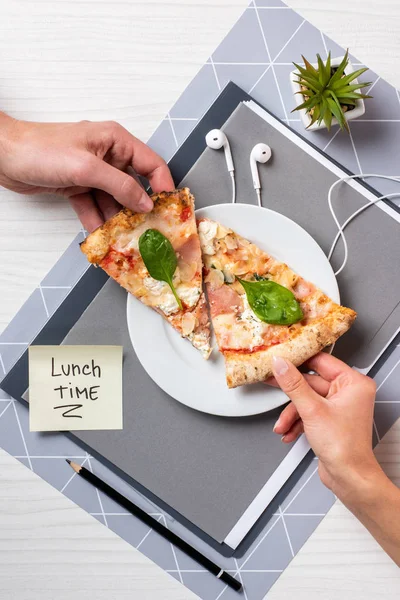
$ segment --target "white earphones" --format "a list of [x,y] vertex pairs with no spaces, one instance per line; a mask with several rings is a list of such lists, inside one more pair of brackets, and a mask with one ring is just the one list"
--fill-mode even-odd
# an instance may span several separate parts
[[256,190],[258,200],[258,204],[261,208],[261,185],[259,176],[257,163],[261,163],[263,164],[269,161],[272,155],[271,148],[267,145],[263,143],[258,143],[252,150],[250,156],[250,165],[254,189]]
[[[224,150],[227,167],[232,179],[233,192],[232,197],[232,203],[234,203],[236,191],[235,186],[235,179],[233,159],[228,139],[223,131],[216,129],[209,131],[206,137],[206,143],[209,148],[216,150],[223,148]],[[271,149],[269,146],[263,143],[258,143],[252,150],[250,156],[250,165],[253,183],[253,185],[256,191],[258,200],[258,204],[261,208],[261,185],[258,170],[257,163],[261,163],[263,164],[269,161],[272,154]]]
[[205,139],[208,147],[215,150],[224,149],[225,158],[228,170],[232,179],[232,203],[236,202],[235,201],[235,196],[236,192],[235,185],[235,180],[234,167],[232,155],[230,147],[229,142],[225,134],[221,130],[215,129],[208,132]]

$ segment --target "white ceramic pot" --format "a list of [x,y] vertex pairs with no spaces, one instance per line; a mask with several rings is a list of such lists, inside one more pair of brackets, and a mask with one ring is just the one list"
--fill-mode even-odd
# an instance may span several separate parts
[[[365,104],[363,99],[357,99],[354,107],[352,110],[345,112],[345,116],[346,122],[361,116],[365,113]],[[310,126],[311,118],[305,109],[300,109],[297,113],[299,114],[304,126],[310,131],[327,128],[323,120],[320,126],[317,122]],[[297,76],[295,76],[296,71],[292,71],[290,74],[290,78],[296,104],[298,106],[304,102],[304,96],[300,94],[295,93],[301,91],[300,83],[297,83]],[[344,57],[339,57],[331,60],[331,66],[336,67],[340,65]],[[349,61],[345,71],[346,76],[355,70],[354,69],[350,61]],[[332,118],[332,125],[337,125],[338,121],[334,118]],[[358,79],[354,79],[351,83],[358,83]],[[315,63],[313,66],[318,67]]]

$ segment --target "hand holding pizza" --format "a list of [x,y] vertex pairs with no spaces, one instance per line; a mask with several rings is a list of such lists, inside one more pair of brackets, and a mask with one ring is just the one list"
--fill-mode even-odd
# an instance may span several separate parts
[[164,160],[120,125],[114,122],[38,123],[18,121],[0,112],[0,185],[18,193],[33,194],[46,192],[60,194],[67,197],[86,229],[92,231],[117,212],[121,204],[137,212],[149,212],[153,207],[152,201],[138,182],[126,172],[129,168],[148,179],[154,192],[174,190],[174,184],[169,170]]
[[280,358],[275,358],[274,371],[276,377],[268,382],[282,387],[292,401],[283,411],[273,430],[284,436],[284,441],[293,441],[304,430],[308,440],[319,459],[318,468],[322,482],[335,493],[346,506],[364,525],[396,564],[400,567],[400,521],[394,516],[400,512],[400,491],[382,470],[372,451],[372,434],[375,387],[373,380],[357,372],[329,354],[321,353],[307,362],[309,368],[317,373],[303,375],[290,363]]
[[320,353],[307,362],[307,366],[316,373],[303,375],[290,363],[280,358],[275,359],[274,364],[275,384],[278,383],[292,401],[283,411],[273,430],[283,436],[283,442],[292,442],[304,431],[311,446],[319,459],[319,472],[322,482],[338,495],[347,484],[348,480],[354,478],[356,473],[366,473],[378,467],[372,448],[373,412],[376,386],[373,380],[357,372],[338,359],[326,353]]

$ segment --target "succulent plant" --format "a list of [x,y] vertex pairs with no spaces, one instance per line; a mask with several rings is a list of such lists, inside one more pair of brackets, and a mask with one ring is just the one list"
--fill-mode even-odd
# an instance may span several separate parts
[[341,128],[350,131],[344,113],[355,106],[358,99],[369,98],[373,97],[356,91],[372,84],[370,83],[350,83],[367,70],[367,68],[361,68],[346,75],[345,71],[349,62],[347,50],[343,59],[338,67],[331,67],[331,53],[329,52],[328,57],[325,63],[317,53],[318,67],[314,67],[303,55],[304,67],[293,62],[298,71],[294,75],[298,77],[297,83],[301,86],[301,91],[295,92],[304,96],[306,100],[292,111],[305,109],[311,118],[310,126],[316,122],[320,125],[323,120],[329,131],[334,116]]

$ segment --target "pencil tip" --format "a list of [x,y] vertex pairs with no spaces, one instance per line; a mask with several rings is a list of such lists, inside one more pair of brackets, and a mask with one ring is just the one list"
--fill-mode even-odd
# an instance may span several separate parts
[[70,466],[71,462],[69,459],[66,459],[66,461]]

